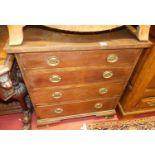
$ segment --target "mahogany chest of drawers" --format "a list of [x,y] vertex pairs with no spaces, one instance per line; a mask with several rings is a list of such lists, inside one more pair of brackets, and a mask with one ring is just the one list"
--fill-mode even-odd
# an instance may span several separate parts
[[23,45],[19,46],[7,46],[8,53],[15,53],[17,61],[19,65],[30,96],[37,116],[37,121],[38,125],[43,125],[59,121],[64,119],[95,115],[100,116],[115,115],[115,109],[124,90],[135,66],[144,48],[147,48],[151,45],[150,42],[139,42],[134,36],[124,29],[117,30],[111,32],[84,34],[67,33],[62,31],[53,31],[48,29],[34,28],[30,28],[25,29],[24,40],[25,38]]

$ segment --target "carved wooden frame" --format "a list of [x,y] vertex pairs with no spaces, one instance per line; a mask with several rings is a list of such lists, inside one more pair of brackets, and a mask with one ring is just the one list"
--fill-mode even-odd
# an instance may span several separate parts
[[[73,31],[78,32],[90,32],[101,31],[110,30],[119,27],[124,26],[122,25],[98,25],[94,26],[86,25],[81,26],[69,25],[43,25],[50,28],[55,28],[63,30]],[[8,25],[9,37],[9,45],[21,45],[23,41],[24,38],[23,29],[26,25]],[[130,25],[126,25],[127,28],[141,41],[148,41],[149,37],[149,35],[150,25],[139,25],[136,29],[135,27]]]
[[[3,59],[3,64],[0,65],[0,98],[4,101],[6,101],[10,99],[11,98],[16,100],[21,103],[20,104],[22,108],[23,112],[23,124],[24,124],[23,128],[26,129],[31,129],[31,109],[32,107],[29,108],[27,105],[30,104],[29,102],[25,101],[25,97],[27,96],[27,91],[25,86],[24,83],[20,82],[19,77],[15,77],[15,71],[16,71],[14,63],[14,56],[10,54],[9,53],[4,61]],[[15,81],[12,81],[11,76],[10,77],[11,71],[14,75],[13,74]]]
[[5,61],[4,59],[4,63],[0,65],[0,85],[2,88],[6,88],[7,89],[12,87],[12,82],[10,78],[10,71],[12,67],[14,60],[14,56],[10,54],[8,55],[7,56]]

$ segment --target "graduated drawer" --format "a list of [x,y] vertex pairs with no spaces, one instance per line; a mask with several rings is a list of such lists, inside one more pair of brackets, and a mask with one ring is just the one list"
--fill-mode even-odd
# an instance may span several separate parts
[[151,89],[145,89],[143,93],[143,96],[144,98],[147,97],[145,98],[155,96],[155,89],[153,88]]
[[74,51],[54,52],[47,52],[33,53],[29,53],[19,54],[19,57],[24,68],[55,68],[72,67],[91,66],[121,66],[119,65],[123,66],[127,65],[132,64],[135,62],[135,58],[139,56],[140,52],[139,51],[141,50],[137,49],[123,49],[119,50],[106,50],[86,51]]
[[105,82],[107,83],[100,83],[88,85],[80,85],[72,87],[58,87],[44,88],[35,90],[31,90],[31,98],[34,104],[43,105],[41,104],[50,103],[48,104],[55,103],[65,102],[68,101],[81,100],[101,98],[110,97],[120,96],[123,90],[124,86],[124,84],[122,83],[111,83]]
[[147,87],[149,89],[155,89],[155,76],[154,76]]
[[58,86],[65,85],[77,84],[90,83],[97,82],[116,81],[123,81],[127,80],[130,75],[131,69],[131,68],[114,68],[103,67],[93,68],[89,67],[91,68],[84,68],[62,69],[47,69],[41,70],[36,69],[32,70],[26,70],[25,72],[25,76],[28,82],[29,86],[33,88],[44,87]]
[[155,96],[151,96],[153,97],[147,97],[140,99],[140,100],[136,107],[139,108],[146,108],[150,109],[151,108],[155,108]]
[[116,98],[112,99],[108,99],[102,100],[104,99],[90,101],[86,101],[75,103],[71,103],[56,105],[37,106],[36,105],[35,109],[38,117],[44,119],[42,118],[58,117],[74,115],[90,113],[100,112],[102,111],[111,110],[115,108],[118,102],[118,99]]

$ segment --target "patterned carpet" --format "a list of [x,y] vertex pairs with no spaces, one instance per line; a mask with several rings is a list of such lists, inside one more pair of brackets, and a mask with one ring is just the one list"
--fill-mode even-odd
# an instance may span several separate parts
[[123,121],[113,121],[109,122],[97,123],[88,124],[87,127],[88,130],[155,130],[155,116],[150,116],[152,117],[148,117],[135,119]]

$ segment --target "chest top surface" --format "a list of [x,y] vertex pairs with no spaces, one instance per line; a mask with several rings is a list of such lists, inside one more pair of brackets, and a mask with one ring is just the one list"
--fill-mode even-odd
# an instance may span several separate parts
[[130,33],[127,29],[123,28],[122,28],[115,30],[105,32],[95,33],[87,33],[83,34],[77,33],[72,33],[61,31],[53,30],[46,28],[39,27],[35,28],[30,26],[31,27],[26,27],[24,31],[24,41],[22,45],[18,46],[10,46],[7,44],[5,48],[6,49],[8,53],[16,53],[31,52],[35,52],[56,51],[60,51],[73,50],[71,51],[78,50],[90,50],[107,49],[111,49],[132,48],[146,48],[150,46],[151,46],[151,42],[147,41],[148,42],[142,42],[138,41],[134,35]]

